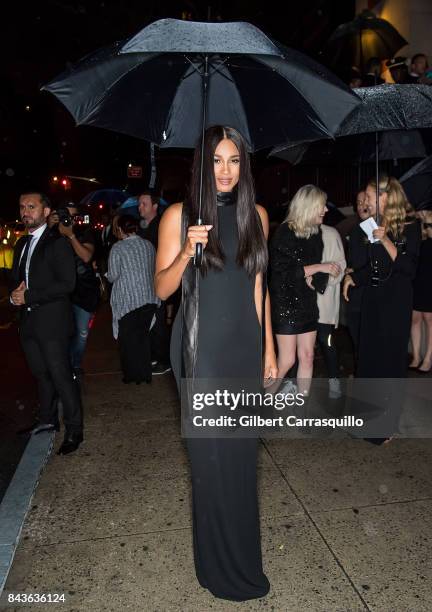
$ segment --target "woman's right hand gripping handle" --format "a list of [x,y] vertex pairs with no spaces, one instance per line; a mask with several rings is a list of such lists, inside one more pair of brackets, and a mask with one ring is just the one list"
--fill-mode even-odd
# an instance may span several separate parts
[[179,288],[184,271],[189,264],[190,258],[194,257],[196,243],[201,243],[205,247],[208,241],[208,232],[212,227],[211,225],[189,226],[183,245],[181,241],[181,221],[182,209],[181,205],[173,204],[164,214],[159,225],[159,240],[156,258],[155,281],[155,288],[156,294],[161,300],[165,300]]
[[208,232],[212,229],[213,225],[196,225],[194,226],[189,226],[186,238],[181,252],[183,258],[190,258],[195,256],[196,248],[196,244],[201,243],[204,250],[208,242]]

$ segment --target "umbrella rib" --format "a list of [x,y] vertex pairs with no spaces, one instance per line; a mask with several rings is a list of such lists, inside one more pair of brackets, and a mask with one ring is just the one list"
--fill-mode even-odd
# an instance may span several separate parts
[[[227,75],[220,71],[221,66],[225,65],[225,64],[229,58],[229,56],[228,56],[221,62],[220,66],[216,66],[215,64],[211,64],[212,68],[213,68],[213,72],[209,72],[209,79],[214,73],[218,72],[219,74],[232,82],[234,81]],[[203,76],[203,75],[193,62],[188,56],[184,56],[189,62],[193,69],[201,76]],[[191,73],[182,77],[182,81],[188,78],[193,74]]]
[[230,58],[228,57],[218,66],[212,65],[214,69],[212,73],[208,76],[212,77],[211,76],[216,73],[225,78],[227,80],[233,83],[234,83],[234,79],[229,74],[226,74],[221,71],[221,67],[223,67],[228,59]]
[[[186,54],[184,57],[190,64],[193,69],[194,70],[200,75],[198,76],[203,76],[199,69]],[[193,73],[191,72],[190,74],[186,74],[186,75],[182,77],[182,80],[185,80],[190,77]],[[201,64],[202,66],[202,61]]]

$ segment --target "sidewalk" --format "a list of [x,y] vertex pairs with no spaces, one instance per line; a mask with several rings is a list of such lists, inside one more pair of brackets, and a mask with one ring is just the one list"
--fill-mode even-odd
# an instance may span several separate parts
[[[175,385],[170,375],[155,377],[151,386],[123,385],[107,321],[101,316],[91,336],[87,366],[89,372],[84,399],[86,414],[85,443],[71,456],[51,455],[35,493],[4,592],[65,593],[66,602],[61,609],[70,611],[199,612],[230,610],[292,612],[355,612],[365,610],[384,612],[429,612],[432,608],[430,552],[432,544],[432,480],[430,476],[432,440],[395,440],[387,447],[376,447],[360,440],[274,440],[261,443],[259,462],[259,483],[264,567],[273,588],[264,600],[239,604],[216,600],[199,586],[195,578],[192,553],[190,491],[187,456],[180,436],[179,407]],[[1,609],[51,609],[53,604],[10,607]],[[61,435],[56,436],[54,451],[61,442]]]

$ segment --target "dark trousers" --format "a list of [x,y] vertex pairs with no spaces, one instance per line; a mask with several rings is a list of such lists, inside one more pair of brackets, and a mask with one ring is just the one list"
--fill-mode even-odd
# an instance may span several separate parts
[[152,359],[163,364],[170,364],[170,335],[166,320],[166,303],[162,302],[159,308],[156,309],[156,320],[154,325],[150,332],[151,350],[151,355]]
[[151,363],[150,340],[149,333],[151,321],[156,308],[156,304],[147,304],[128,313],[119,320],[119,332],[118,337],[120,353],[121,366],[125,380],[139,382],[151,380]]
[[20,324],[20,339],[28,365],[38,384],[40,407],[40,423],[47,423],[56,424],[58,420],[57,401],[59,397],[63,406],[63,417],[65,428],[68,433],[82,433],[83,424],[81,400],[78,386],[73,377],[69,356],[69,347],[70,339],[66,331],[60,330],[57,336],[45,335],[32,324],[32,318],[30,314],[24,316]]
[[339,378],[339,368],[337,352],[334,342],[333,335],[334,325],[328,324],[318,323],[317,340],[319,346],[323,354],[329,378]]

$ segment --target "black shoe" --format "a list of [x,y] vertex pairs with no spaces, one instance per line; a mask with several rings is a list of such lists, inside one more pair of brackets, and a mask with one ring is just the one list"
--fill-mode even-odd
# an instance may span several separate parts
[[171,371],[171,369],[170,365],[158,362],[154,365],[152,365],[152,374],[155,375],[162,375],[170,371]]
[[30,426],[26,428],[22,429],[17,432],[17,435],[23,436],[28,435],[37,435],[44,432],[51,432],[56,431],[56,432],[60,431],[60,426],[58,422],[53,424],[50,423],[48,424],[37,421]]
[[382,445],[390,439],[388,438],[363,438],[363,440],[375,445],[380,446]]
[[83,434],[66,434],[62,444],[57,452],[58,455],[65,455],[75,451],[83,440]]

